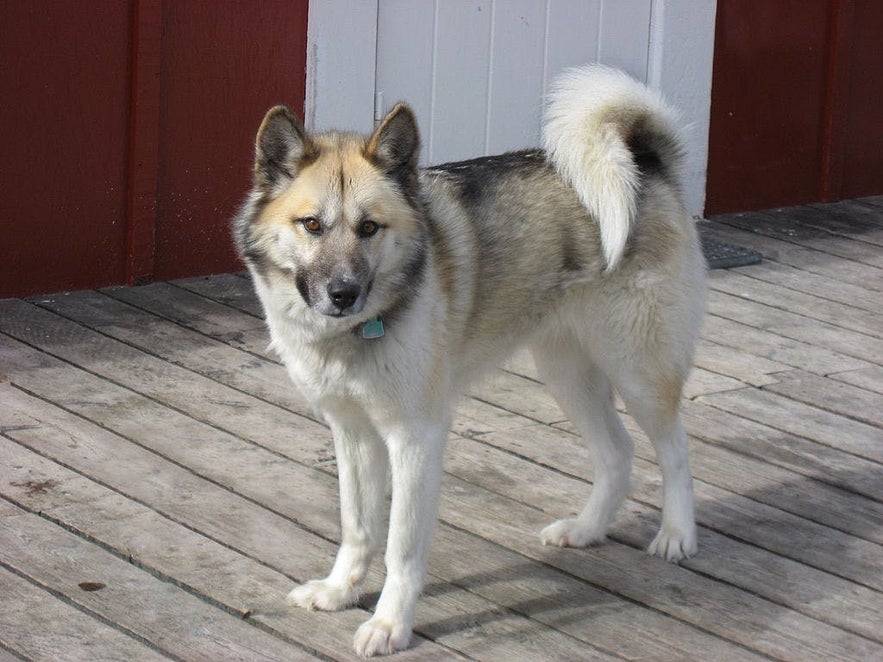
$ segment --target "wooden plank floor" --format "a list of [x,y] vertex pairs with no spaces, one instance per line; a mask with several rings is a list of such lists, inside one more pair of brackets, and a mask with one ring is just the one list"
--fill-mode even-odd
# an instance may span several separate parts
[[[660,478],[650,445],[626,416],[637,447],[632,496],[604,545],[583,551],[543,548],[536,533],[552,519],[576,512],[589,488],[589,455],[535,377],[529,360],[519,355],[463,403],[450,440],[441,513],[425,594],[419,604],[415,646],[396,659],[560,660],[623,659],[678,660],[883,660],[883,197],[850,202],[721,217],[701,227],[709,237],[758,250],[765,256],[760,265],[710,272],[709,312],[683,411],[691,439],[701,554],[677,566],[644,554],[659,518]],[[327,430],[317,422],[266,347],[267,339],[248,279],[234,275],[0,302],[0,660],[248,660],[351,659],[352,632],[367,617],[383,578],[377,563],[361,607],[336,614],[310,613],[284,606],[283,597],[295,584],[329,569],[338,536],[335,464]]]

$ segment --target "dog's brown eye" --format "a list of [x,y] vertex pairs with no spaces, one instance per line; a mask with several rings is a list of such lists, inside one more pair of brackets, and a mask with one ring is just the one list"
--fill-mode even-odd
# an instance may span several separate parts
[[322,226],[318,219],[312,217],[308,217],[300,220],[306,230],[312,234],[321,234],[322,230]]
[[359,235],[362,237],[369,237],[375,234],[380,228],[379,224],[372,220],[365,220],[360,224],[359,229]]

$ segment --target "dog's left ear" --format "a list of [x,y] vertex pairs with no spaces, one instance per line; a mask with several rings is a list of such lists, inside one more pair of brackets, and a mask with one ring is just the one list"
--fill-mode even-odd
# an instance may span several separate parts
[[388,113],[367,143],[365,152],[367,157],[374,161],[386,172],[398,178],[407,181],[416,173],[420,143],[416,119],[412,110],[407,104],[399,103]]

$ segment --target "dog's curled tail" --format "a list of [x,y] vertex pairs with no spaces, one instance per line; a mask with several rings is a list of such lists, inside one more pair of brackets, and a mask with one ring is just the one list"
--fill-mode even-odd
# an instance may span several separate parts
[[608,272],[616,267],[623,255],[634,220],[643,174],[652,170],[664,174],[679,185],[684,152],[676,114],[659,95],[621,71],[600,65],[588,65],[567,70],[553,82],[544,117],[544,147],[551,162],[560,176],[575,190],[583,204],[599,224],[602,247]]

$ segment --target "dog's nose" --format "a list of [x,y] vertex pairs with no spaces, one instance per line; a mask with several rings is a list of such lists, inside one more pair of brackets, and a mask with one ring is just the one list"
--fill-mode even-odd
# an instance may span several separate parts
[[340,279],[335,279],[328,283],[327,289],[328,295],[331,301],[339,310],[344,311],[353,305],[358,297],[361,289],[358,283],[350,280]]

